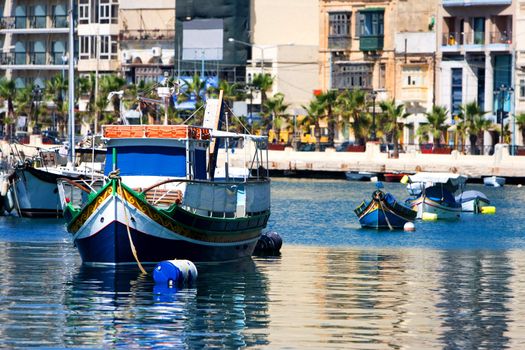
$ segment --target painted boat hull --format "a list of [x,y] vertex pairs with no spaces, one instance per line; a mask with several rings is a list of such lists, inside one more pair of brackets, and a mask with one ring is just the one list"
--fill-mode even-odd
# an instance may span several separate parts
[[459,219],[462,209],[461,205],[450,206],[449,203],[434,200],[430,198],[425,195],[421,195],[421,196],[409,202],[413,210],[417,212],[417,219],[423,219],[423,213],[429,213],[436,214],[438,219],[449,220],[455,220]]
[[[194,262],[214,262],[235,260],[251,256],[262,231],[266,226],[270,211],[243,220],[204,217],[187,212],[179,208],[165,212],[157,209],[139,198],[127,188],[115,194],[110,187],[105,187],[74,219],[66,206],[64,217],[69,221],[68,231],[72,233],[83,262],[87,264],[135,264],[136,260],[132,252],[132,243],[136,251],[137,259],[142,263],[156,263],[163,260],[176,259],[188,259]],[[121,196],[124,192],[125,199]]]
[[382,176],[384,176],[384,181],[387,182],[400,182],[400,180],[406,175],[402,173],[386,173]]
[[412,222],[416,217],[416,213],[409,208],[399,203],[390,202],[382,198],[374,198],[377,191],[373,195],[373,199],[367,203],[364,202],[354,210],[354,211],[358,217],[360,224],[363,228],[384,229],[403,229],[405,224],[408,222]]

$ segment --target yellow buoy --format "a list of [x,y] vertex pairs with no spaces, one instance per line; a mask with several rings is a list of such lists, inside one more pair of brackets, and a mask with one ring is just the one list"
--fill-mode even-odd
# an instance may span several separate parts
[[495,214],[496,212],[496,207],[494,206],[483,206],[485,207],[481,207],[481,213],[484,214]]
[[422,220],[427,221],[433,221],[437,220],[438,217],[436,213],[423,212],[422,216]]
[[406,175],[405,175],[401,178],[400,183],[405,184],[407,184],[409,179],[410,178]]

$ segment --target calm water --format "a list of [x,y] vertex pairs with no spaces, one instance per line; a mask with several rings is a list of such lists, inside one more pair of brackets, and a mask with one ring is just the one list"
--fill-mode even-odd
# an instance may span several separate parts
[[[525,348],[525,243],[522,217],[525,195],[525,188],[510,186],[499,189],[471,187],[484,191],[497,207],[497,215],[466,215],[457,223],[417,222],[415,232],[377,232],[360,229],[352,209],[372,193],[372,184],[341,181],[275,180],[273,184],[273,212],[269,228],[280,233],[285,241],[281,258],[256,258],[239,263],[199,266],[199,281],[188,289],[170,290],[154,286],[150,276],[141,276],[135,268],[117,270],[82,266],[77,252],[59,220],[31,220],[0,217],[0,348],[34,347],[49,348],[158,348],[199,349],[204,348],[377,349],[404,348],[472,349]],[[400,184],[387,185],[388,189],[402,199],[405,191]]]

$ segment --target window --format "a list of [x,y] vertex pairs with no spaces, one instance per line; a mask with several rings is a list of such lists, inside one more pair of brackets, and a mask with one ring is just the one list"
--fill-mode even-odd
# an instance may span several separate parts
[[117,37],[115,36],[101,36],[100,39],[100,53],[99,58],[102,59],[112,59],[117,58],[117,52],[118,48]]
[[403,73],[403,87],[419,87],[424,86],[425,82],[424,76],[425,72],[422,68],[423,67],[415,66],[402,67]]
[[368,89],[372,87],[372,65],[368,64],[347,64],[343,63],[334,65],[333,74],[333,78],[332,80],[333,84],[332,88],[337,89]]
[[380,89],[384,89],[386,85],[386,65],[383,63],[381,63],[379,67],[379,81],[378,88]]
[[92,37],[88,36],[80,36],[79,39],[80,43],[80,47],[79,58],[82,59],[89,59],[91,56],[91,41]]
[[351,12],[333,12],[329,14],[329,36],[350,36]]
[[384,9],[371,11],[372,10],[365,11],[365,10],[358,12],[358,22],[356,30],[356,35],[363,36],[384,36]]
[[519,96],[521,99],[525,99],[525,79],[520,79],[519,84]]
[[78,16],[79,24],[89,24],[90,22],[90,0],[79,0],[79,11]]
[[118,23],[118,0],[100,0],[99,9],[99,23],[103,24],[114,23]]
[[451,71],[451,113],[454,117],[460,113],[460,107],[462,103],[462,68],[452,68]]

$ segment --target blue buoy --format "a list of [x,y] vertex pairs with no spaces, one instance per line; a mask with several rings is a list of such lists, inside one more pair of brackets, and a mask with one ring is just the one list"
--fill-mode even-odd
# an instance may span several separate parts
[[166,260],[157,264],[153,272],[153,278],[156,284],[166,284],[170,287],[175,286],[179,286],[187,283],[190,284],[196,280],[198,275],[195,265],[190,260]]
[[269,231],[271,232],[266,232],[262,234],[257,243],[253,254],[263,256],[275,256],[280,254],[280,250],[282,246],[282,239],[279,234],[274,231]]

